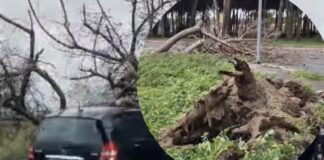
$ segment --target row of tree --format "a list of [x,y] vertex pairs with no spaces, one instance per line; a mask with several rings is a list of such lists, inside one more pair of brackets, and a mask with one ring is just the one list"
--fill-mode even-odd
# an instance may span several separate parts
[[[196,24],[197,19],[202,19],[206,21],[214,31],[221,35],[228,35],[237,36],[240,32],[250,30],[255,33],[256,32],[257,10],[257,0],[252,0],[191,0],[187,1],[180,1],[166,13],[156,25],[151,25],[151,31],[150,36],[157,37],[155,36],[167,37],[171,36],[187,28],[191,27]],[[289,39],[296,39],[318,35],[318,31],[316,30],[315,26],[307,16],[301,10],[288,0],[284,0],[270,1],[264,0],[263,13],[264,25],[263,30],[265,35],[271,35],[277,38],[282,37]]]

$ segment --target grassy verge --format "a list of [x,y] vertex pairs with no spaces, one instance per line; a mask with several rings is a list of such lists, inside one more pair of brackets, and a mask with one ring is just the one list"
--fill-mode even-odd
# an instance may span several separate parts
[[324,81],[324,76],[317,73],[315,73],[303,70],[297,70],[299,71],[295,71],[291,73],[293,77],[298,78],[310,80],[315,81]]
[[287,40],[283,39],[273,40],[268,41],[269,44],[277,46],[286,47],[292,47],[309,48],[322,48],[324,47],[324,43],[321,39],[311,38],[310,39],[292,40]]
[[[169,127],[176,124],[181,115],[189,110],[192,103],[198,98],[209,90],[214,84],[220,84],[223,80],[221,76],[216,73],[220,70],[233,70],[232,66],[228,63],[226,59],[212,55],[192,54],[194,55],[179,54],[174,55],[144,55],[141,59],[139,69],[138,91],[141,108],[148,126],[153,134],[157,137],[162,133],[164,128]],[[218,159],[221,154],[234,146],[246,154],[244,160],[254,160],[293,159],[297,150],[293,143],[299,135],[291,135],[291,142],[287,142],[280,144],[274,141],[274,135],[270,132],[258,140],[252,151],[247,151],[247,145],[241,141],[231,141],[224,134],[215,138],[213,142],[205,142],[193,147],[177,149],[173,148],[167,150],[170,155],[177,160],[211,160]],[[265,75],[257,74],[257,77],[268,77]]]

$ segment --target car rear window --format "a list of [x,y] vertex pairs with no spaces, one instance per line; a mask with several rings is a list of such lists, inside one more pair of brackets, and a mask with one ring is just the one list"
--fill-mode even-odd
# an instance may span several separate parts
[[88,145],[97,145],[102,144],[102,137],[98,129],[96,120],[89,119],[75,118],[48,118],[43,121],[40,126],[38,131],[38,135],[35,141],[39,143],[44,143],[49,142],[57,144],[65,144]]
[[126,113],[123,113],[114,118],[114,137],[120,140],[126,141],[140,139],[152,139],[152,137],[149,133],[149,131],[145,124],[145,122],[143,118],[140,113],[134,112],[130,112]]

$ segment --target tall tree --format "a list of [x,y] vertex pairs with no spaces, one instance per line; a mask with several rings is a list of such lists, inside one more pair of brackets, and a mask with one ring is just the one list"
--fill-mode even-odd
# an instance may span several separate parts
[[305,15],[303,18],[303,25],[302,29],[303,27],[302,32],[303,36],[308,36],[309,26],[309,20],[307,16]]
[[282,31],[283,23],[283,19],[284,5],[284,1],[286,0],[280,0],[279,5],[277,17],[277,20],[276,31]]
[[296,18],[297,16],[296,21],[296,34],[295,32],[296,36],[296,39],[300,39],[302,35],[301,36],[302,32],[302,11],[297,8],[296,11]]
[[[36,125],[39,124],[39,118],[31,110],[32,108],[26,100],[27,94],[34,94],[30,92],[30,86],[32,79],[31,75],[34,74],[38,75],[41,79],[46,81],[56,93],[60,100],[60,109],[65,109],[66,105],[66,100],[65,95],[58,84],[55,79],[50,76],[46,70],[40,68],[38,64],[45,63],[41,61],[41,55],[44,51],[44,49],[37,51],[36,46],[36,37],[34,27],[34,20],[30,12],[28,10],[30,25],[28,26],[20,23],[4,15],[0,14],[0,20],[10,25],[15,28],[29,37],[28,44],[29,42],[29,47],[26,51],[17,51],[21,53],[15,53],[11,48],[7,49],[1,48],[2,52],[9,52],[7,53],[3,53],[0,57],[0,84],[4,83],[9,93],[5,96],[0,93],[0,107],[5,107],[10,109],[30,120],[30,121]],[[16,56],[20,57],[23,60],[19,63],[13,64],[12,59]],[[23,53],[28,53],[26,57],[21,55],[26,55]],[[2,91],[5,88],[1,88]]]
[[159,22],[159,33],[161,36],[162,37],[166,37],[167,36],[166,32],[167,34],[166,28],[167,14],[163,15],[163,16]]
[[286,37],[287,39],[291,39],[293,38],[294,24],[293,26],[294,14],[294,7],[292,3],[287,0],[286,3],[287,9],[286,13],[287,11],[286,23],[285,27],[286,33]]
[[220,23],[220,16],[219,9],[219,5],[217,1],[218,0],[213,0],[214,12],[215,17],[214,20],[214,33],[216,37],[221,31],[219,30],[221,30]]
[[224,0],[223,9],[223,28],[222,26],[223,35],[229,34],[231,22],[231,16],[232,4],[232,0]]
[[196,14],[197,12],[198,0],[191,0],[191,4],[190,15],[190,27],[194,26],[195,24]]

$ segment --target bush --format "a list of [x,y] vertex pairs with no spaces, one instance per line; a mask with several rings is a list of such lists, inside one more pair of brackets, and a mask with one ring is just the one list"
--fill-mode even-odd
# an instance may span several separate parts
[[[30,141],[35,129],[35,128],[32,124],[28,123],[23,123],[17,128],[14,126],[1,126],[0,131],[0,160],[12,160],[27,159],[27,151],[30,144]],[[17,129],[16,132],[12,132],[11,129]]]

